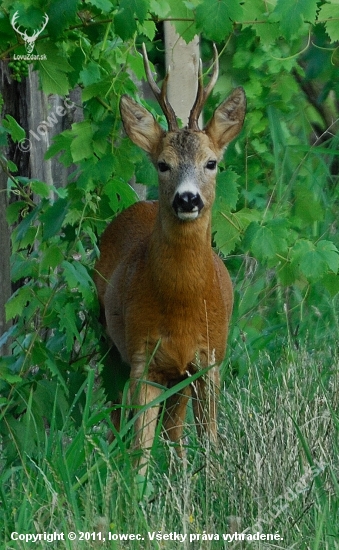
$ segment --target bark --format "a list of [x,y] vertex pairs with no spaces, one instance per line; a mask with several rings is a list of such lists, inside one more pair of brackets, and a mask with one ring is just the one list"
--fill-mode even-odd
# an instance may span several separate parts
[[28,136],[30,140],[30,168],[31,176],[41,181],[52,184],[56,187],[64,187],[67,183],[68,175],[74,170],[74,166],[68,168],[59,163],[56,158],[45,160],[45,154],[52,143],[54,137],[66,129],[70,127],[73,122],[82,120],[82,110],[76,107],[80,100],[80,94],[79,90],[74,90],[70,96],[70,100],[61,97],[55,94],[45,95],[39,87],[39,77],[37,71],[30,71],[27,90],[28,115],[28,125],[29,131]]
[[[38,73],[30,69],[28,78],[24,79],[22,83],[15,82],[11,77],[6,63],[0,62],[0,71],[1,92],[3,100],[2,116],[11,115],[25,129],[27,138],[24,147],[9,140],[8,146],[2,151],[5,158],[14,162],[18,168],[17,175],[40,180],[58,187],[67,185],[68,175],[74,171],[74,166],[67,168],[60,164],[56,158],[45,160],[44,156],[54,137],[75,122],[82,120],[82,109],[76,106],[80,104],[80,90],[73,90],[70,95],[70,101],[64,102],[64,98],[52,94],[48,96],[40,90]],[[8,196],[7,189],[8,175],[0,169],[0,337],[11,325],[6,323],[5,312],[5,305],[15,288],[11,283],[10,276],[10,265],[11,249],[10,240],[11,230],[6,221],[6,210],[9,201],[13,201],[17,198],[15,194]],[[10,341],[0,349],[0,355],[8,355],[10,351]],[[38,196],[32,199],[38,201]]]
[[[5,305],[11,294],[10,265],[10,234],[9,227],[6,220],[6,209],[8,205],[7,192],[7,176],[0,168],[0,337],[10,328],[10,324],[6,322],[5,311]],[[0,350],[0,355],[9,355],[9,344],[5,344]]]
[[[8,195],[7,188],[8,176],[0,166],[0,337],[9,329],[11,324],[6,322],[5,305],[12,293],[12,289],[10,277],[10,260],[11,254],[10,229],[6,220],[6,209],[10,200]],[[0,61],[0,73],[1,91],[3,103],[1,118],[8,114],[12,116],[18,121],[27,121],[27,104],[25,100],[26,88],[26,82],[20,83],[12,80],[9,74],[7,63]],[[13,161],[17,166],[20,174],[25,175],[29,170],[29,156],[21,154],[18,144],[11,142],[1,152],[4,157]],[[0,356],[7,355],[10,353],[10,343],[9,341],[0,348]],[[27,130],[27,123],[20,124]]]
[[168,98],[178,118],[182,120],[184,127],[187,123],[190,111],[194,103],[196,96],[198,80],[198,72],[200,55],[199,50],[199,37],[197,36],[188,44],[177,34],[173,25],[169,22],[164,22],[165,37],[166,59],[166,66],[170,68],[170,75],[168,83]]

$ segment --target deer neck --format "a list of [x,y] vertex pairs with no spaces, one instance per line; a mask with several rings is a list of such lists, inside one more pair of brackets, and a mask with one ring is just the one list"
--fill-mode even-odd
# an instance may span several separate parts
[[207,284],[211,279],[211,273],[213,269],[213,259],[211,245],[211,222],[209,213],[194,221],[182,221],[173,216],[161,216],[161,211],[159,211],[154,230],[150,238],[148,254],[148,267],[151,272],[151,278],[155,288],[163,300],[168,299],[181,300],[181,304],[192,300],[192,295],[205,294]]

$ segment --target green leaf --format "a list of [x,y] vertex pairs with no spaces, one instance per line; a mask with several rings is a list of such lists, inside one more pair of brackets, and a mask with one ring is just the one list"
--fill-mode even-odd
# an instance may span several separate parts
[[295,216],[305,224],[309,224],[315,221],[321,221],[324,217],[324,210],[322,205],[320,201],[317,197],[313,189],[310,189],[307,183],[302,182],[297,184],[295,190]]
[[232,23],[242,17],[242,10],[238,0],[203,0],[203,2],[196,7],[196,22],[197,26],[209,39],[220,42],[232,31]]
[[216,189],[217,203],[220,199],[226,208],[233,211],[236,207],[237,203],[239,194],[237,182],[240,176],[230,169],[225,170],[225,171],[218,173],[217,178]]
[[319,241],[316,246],[310,240],[301,239],[296,242],[291,251],[291,259],[292,265],[299,265],[300,270],[307,279],[312,282],[318,281],[330,271],[337,273],[339,266],[339,260],[338,251],[335,245],[330,241]]
[[73,135],[71,130],[67,130],[62,133],[58,135],[53,138],[53,144],[50,146],[45,155],[45,159],[47,160],[51,158],[60,152],[63,152],[63,154],[59,156],[59,160],[62,164],[66,166],[70,166],[73,162],[73,158],[71,152],[71,144],[73,139]]
[[287,221],[283,219],[270,220],[266,225],[260,225],[254,221],[247,229],[244,241],[244,246],[250,248],[254,256],[259,260],[268,260],[274,258],[278,254],[282,255],[286,253],[287,249],[288,227]]
[[121,0],[120,5],[121,8],[130,10],[135,14],[138,19],[140,23],[143,23],[147,16],[148,8],[148,1],[146,0]]
[[297,265],[292,265],[291,262],[285,262],[278,270],[278,274],[280,282],[285,286],[289,286],[295,283],[300,277],[300,273],[299,269]]
[[150,5],[149,3],[150,8],[150,12],[156,15],[160,18],[164,18],[169,14],[171,9],[169,3],[165,0],[150,0]]
[[11,297],[6,304],[5,308],[6,310],[6,321],[12,319],[17,316],[20,316],[27,303],[32,297],[32,291],[30,287],[26,285],[27,286],[20,287]]
[[100,68],[98,64],[99,63],[89,62],[83,69],[80,73],[80,78],[84,85],[85,86],[87,86],[91,84],[96,83],[100,80],[101,76]]
[[86,120],[81,122],[72,124],[72,131],[74,138],[71,144],[71,149],[72,157],[74,162],[78,162],[85,158],[90,158],[93,154],[93,132],[92,125],[90,120]]
[[0,380],[5,381],[9,384],[14,384],[22,382],[22,378],[19,376],[12,373],[9,368],[4,365],[0,365]]
[[177,32],[186,43],[190,42],[198,32],[195,22],[195,16],[194,11],[195,7],[193,3],[186,2],[185,0],[169,0],[170,10],[170,15],[172,19]]
[[61,49],[50,42],[37,42],[36,45],[37,50],[40,55],[46,55],[47,59],[38,62],[39,64],[39,73],[43,90],[45,94],[57,94],[64,96],[68,94],[70,88],[67,73],[72,72],[73,69],[65,57],[61,56]]
[[114,26],[116,34],[123,40],[126,41],[133,37],[137,30],[137,25],[133,13],[129,10],[120,10],[116,15],[114,19]]
[[[250,27],[254,30],[256,34],[261,40],[264,45],[269,45],[271,46],[280,35],[279,24],[268,20],[272,9],[271,4],[265,3],[261,0],[245,0],[243,6],[243,16],[240,22],[243,22],[243,28]],[[260,20],[260,24],[256,22]]]
[[[13,172],[17,172],[18,170],[18,169],[17,165],[13,162],[11,160],[7,159],[7,166],[9,170],[9,171]],[[7,146],[7,143],[6,144]]]
[[26,134],[25,130],[21,127],[11,115],[7,114],[5,119],[2,122],[3,127],[7,129],[7,130],[10,134],[13,141],[16,142],[20,141],[24,139]]
[[71,89],[75,88],[78,85],[79,75],[85,63],[85,56],[84,52],[80,47],[76,47],[71,54],[68,59],[71,66],[72,66],[73,70],[68,76],[70,84]]
[[332,241],[322,240],[316,244],[316,249],[319,254],[327,264],[328,268],[333,272],[337,274],[339,267],[339,258],[338,249]]
[[59,246],[55,245],[50,245],[47,249],[43,254],[41,261],[39,265],[40,273],[46,271],[50,269],[54,269],[64,260],[64,256]]
[[67,351],[71,351],[74,345],[74,340],[82,341],[76,323],[77,320],[73,302],[69,302],[63,307],[62,311],[58,314],[59,320],[59,327],[60,331],[65,333],[66,339],[66,345]]
[[49,22],[47,28],[50,36],[55,39],[60,36],[65,28],[70,27],[75,20],[76,14],[78,9],[78,0],[52,0],[49,4],[48,12],[49,18]]
[[27,233],[34,225],[34,223],[39,215],[40,211],[42,207],[42,203],[41,202],[38,206],[33,209],[30,213],[25,216],[18,226],[16,230],[16,240],[19,241],[25,238],[25,237]]
[[38,195],[43,198],[50,198],[52,193],[54,189],[52,188],[55,186],[51,186],[47,183],[36,180],[33,180],[30,185],[32,192]]
[[27,206],[25,201],[15,201],[8,206],[6,212],[6,220],[9,225],[11,225],[17,222],[19,218],[19,216],[22,210],[27,207]]
[[88,3],[96,7],[105,13],[109,13],[112,11],[113,7],[112,2],[108,0],[88,0]]
[[101,97],[105,97],[108,92],[112,86],[112,80],[111,76],[103,79],[98,82],[93,83],[86,86],[82,91],[82,101],[87,101],[92,98],[97,96]]
[[93,177],[97,178],[101,182],[106,181],[111,177],[115,166],[114,161],[114,153],[110,152],[109,153],[101,157],[99,161],[95,165],[93,169]]
[[142,150],[142,159],[136,165],[135,170],[136,182],[144,184],[150,186],[156,186],[158,182],[158,177],[157,172],[154,166],[150,161],[147,155]]
[[318,280],[322,278],[326,274],[327,270],[327,262],[322,257],[316,250],[311,250],[300,258],[299,265],[301,272],[305,275],[307,279],[313,282]]
[[94,285],[93,281],[89,274],[87,270],[79,261],[69,262],[65,260],[61,264],[64,271],[64,276],[71,290],[77,289],[84,298],[88,306],[92,304],[95,296]]
[[136,17],[142,25],[147,15],[148,5],[147,0],[121,0],[120,5],[120,9],[114,19],[114,25],[116,33],[124,40],[127,40],[132,37],[137,30],[137,26]]
[[121,146],[115,150],[114,161],[114,167],[116,176],[120,177],[121,179],[129,181],[133,177],[135,168],[135,162],[141,157],[140,152],[132,142],[128,139],[121,142]]
[[130,185],[123,180],[119,178],[113,178],[107,182],[104,187],[104,191],[107,195],[109,199],[109,203],[113,211],[117,212],[129,206],[138,200],[136,192]]
[[331,42],[335,42],[339,40],[339,2],[332,2],[330,3],[326,3],[321,7],[318,18],[319,21],[325,21],[325,26],[326,32],[330,38]]
[[145,78],[145,72],[144,68],[143,57],[138,53],[137,52],[135,56],[130,54],[127,61],[130,68],[132,69],[138,80],[141,80]]
[[301,30],[304,32],[304,22],[309,22],[314,23],[316,15],[317,5],[317,0],[277,0],[277,3],[271,17],[272,21],[279,21],[281,30],[285,38],[289,38],[297,36]]
[[229,210],[225,209],[221,211],[217,210],[213,211],[213,229],[215,232],[214,238],[217,248],[225,255],[227,255],[234,250],[236,246],[239,242],[249,224],[258,218],[258,214],[256,211],[245,208],[237,212],[233,213]]
[[153,21],[146,21],[141,25],[140,23],[138,26],[138,32],[143,35],[147,37],[150,41],[153,41],[157,31],[157,27]]
[[328,291],[333,298],[339,291],[339,275],[332,273],[327,273],[323,278],[321,282]]
[[41,215],[40,220],[44,223],[43,236],[43,240],[46,241],[58,234],[62,226],[65,217],[69,207],[68,199],[59,199],[54,202],[54,204],[48,207],[45,212]]

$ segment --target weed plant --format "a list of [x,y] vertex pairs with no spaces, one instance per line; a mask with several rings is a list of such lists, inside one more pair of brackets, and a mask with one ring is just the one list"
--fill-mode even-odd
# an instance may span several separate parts
[[[95,548],[120,549],[175,549],[244,548],[251,543],[251,548],[262,549],[274,548],[310,550],[339,548],[338,516],[339,496],[338,474],[339,468],[338,357],[331,349],[317,354],[290,349],[277,368],[266,355],[255,364],[248,362],[248,374],[243,377],[228,377],[221,398],[219,418],[219,440],[218,449],[198,441],[189,414],[185,438],[187,457],[182,461],[178,459],[174,450],[158,433],[146,479],[139,476],[133,465],[133,456],[128,435],[108,444],[104,419],[109,413],[104,408],[102,391],[94,382],[94,372],[89,372],[87,382],[83,389],[86,399],[82,426],[77,432],[68,420],[60,431],[53,424],[39,444],[39,454],[33,458],[23,451],[10,466],[3,461],[0,479],[0,500],[1,548],[25,550],[32,547],[32,543],[11,540],[11,533],[77,533],[76,541],[38,542],[38,548],[50,548],[52,544],[61,549]],[[258,533],[278,533],[283,540],[270,542],[232,542],[223,540],[223,533]],[[187,537],[184,541],[150,539],[154,534],[163,535],[177,532]],[[124,534],[140,534],[144,540],[108,540],[110,531],[112,537]],[[79,541],[79,533],[86,533],[90,540]],[[201,540],[204,534],[214,535],[214,540]],[[189,540],[199,534],[200,540]]]

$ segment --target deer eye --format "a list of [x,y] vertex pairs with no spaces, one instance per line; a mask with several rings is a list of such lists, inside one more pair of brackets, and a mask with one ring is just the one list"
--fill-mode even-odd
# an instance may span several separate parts
[[215,160],[211,160],[207,162],[206,167],[209,170],[215,170],[217,163]]
[[167,163],[163,162],[158,162],[158,168],[160,172],[165,172],[170,170],[170,166]]

